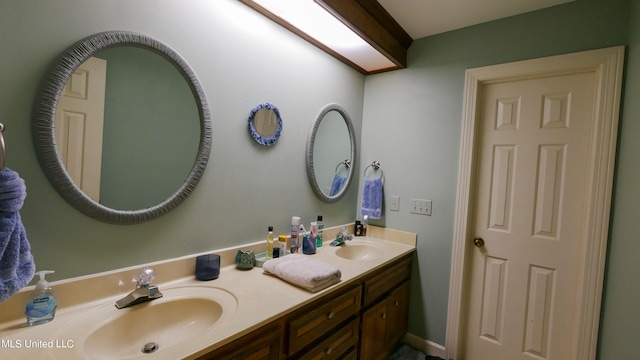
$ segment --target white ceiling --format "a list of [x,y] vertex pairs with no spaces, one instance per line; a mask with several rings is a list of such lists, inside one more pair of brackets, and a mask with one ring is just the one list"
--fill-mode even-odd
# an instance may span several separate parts
[[377,0],[381,5],[388,11],[413,39],[416,39],[473,25],[536,10],[569,2],[575,0]]

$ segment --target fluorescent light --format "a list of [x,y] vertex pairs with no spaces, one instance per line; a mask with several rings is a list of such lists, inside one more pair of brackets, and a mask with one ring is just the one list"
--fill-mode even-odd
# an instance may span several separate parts
[[366,72],[373,72],[385,69],[395,68],[398,66],[382,54],[343,23],[312,0],[251,0],[251,1],[332,50],[361,68]]

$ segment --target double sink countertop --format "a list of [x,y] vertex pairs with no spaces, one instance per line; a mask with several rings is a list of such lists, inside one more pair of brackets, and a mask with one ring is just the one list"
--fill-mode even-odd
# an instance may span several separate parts
[[[316,293],[311,293],[273,276],[267,275],[258,266],[248,270],[235,269],[235,256],[238,250],[251,249],[258,253],[264,251],[265,241],[206,252],[221,255],[221,270],[218,278],[211,281],[197,281],[194,276],[195,258],[198,254],[91,275],[51,283],[58,305],[55,319],[49,323],[28,327],[23,313],[34,286],[27,287],[0,305],[0,357],[15,359],[61,359],[120,358],[135,359],[196,358],[220,347],[329,293],[348,285],[416,249],[416,234],[369,225],[366,237],[355,237],[339,248],[328,246],[342,226],[325,229],[325,243],[310,257],[336,266],[342,273],[341,282]],[[145,266],[155,267],[157,277],[154,283],[165,294],[163,298],[119,310],[114,306],[115,302],[133,290],[138,271]],[[352,259],[342,257],[335,253],[345,247],[361,247],[370,251],[363,260],[358,251],[349,252]],[[147,355],[142,352],[147,330],[150,341],[158,342],[159,349]],[[206,298],[209,293],[221,305],[209,313]],[[192,302],[192,297],[201,297],[206,299]],[[211,320],[214,312],[220,318]],[[215,323],[207,326],[208,318]],[[167,303],[176,300],[186,300],[182,302]],[[353,234],[353,223],[348,227]],[[172,317],[171,312],[178,314]]]

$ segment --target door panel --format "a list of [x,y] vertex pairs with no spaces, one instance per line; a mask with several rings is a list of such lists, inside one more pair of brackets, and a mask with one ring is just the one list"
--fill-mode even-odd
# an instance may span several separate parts
[[588,170],[593,120],[596,78],[594,72],[579,73],[483,84],[479,89],[478,158],[475,175],[474,206],[472,211],[473,235],[484,239],[484,246],[473,250],[471,257],[465,359],[570,359],[576,317],[572,310],[578,296],[577,282],[583,244]]
[[103,136],[104,112],[107,61],[99,58],[91,57],[86,61],[73,73],[65,86],[56,111],[56,141],[62,162],[74,183],[88,196],[95,201],[99,203]]

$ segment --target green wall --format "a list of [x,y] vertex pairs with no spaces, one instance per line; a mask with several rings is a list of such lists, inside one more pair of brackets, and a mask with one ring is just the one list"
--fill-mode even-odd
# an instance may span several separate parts
[[[567,4],[417,40],[410,48],[408,69],[366,77],[361,157],[361,167],[373,160],[379,160],[385,172],[385,202],[389,204],[391,195],[400,195],[400,212],[387,211],[379,224],[418,233],[418,253],[412,281],[410,332],[444,346],[445,339],[457,173],[462,113],[465,70],[469,68],[592,49],[627,44],[630,34],[638,40],[638,26],[629,31],[629,15],[631,11],[628,0],[580,0]],[[640,267],[628,264],[638,253],[638,226],[631,220],[640,200],[633,190],[640,167],[636,159],[637,146],[632,139],[640,135],[640,131],[626,107],[621,127],[620,162],[618,167],[616,201],[611,248],[603,321],[602,359],[631,358],[619,355],[632,348],[639,354],[637,343],[622,339],[628,330],[636,339],[640,334],[638,316],[634,314],[622,329],[606,317],[610,315],[623,317],[638,311],[630,304],[639,300],[640,290],[627,288],[618,280],[612,280],[615,272],[630,271],[624,277],[630,278]],[[409,202],[411,198],[433,199],[432,217],[409,214]],[[631,57],[627,64],[631,77],[634,66],[640,70]],[[632,296],[622,301],[628,306],[618,309],[621,298],[633,291]],[[634,91],[629,82],[627,89],[627,100]],[[633,21],[640,21],[636,5]],[[614,341],[620,343],[620,347],[611,345]],[[635,96],[640,94],[636,85]]]
[[637,189],[640,182],[640,144],[638,140],[640,136],[640,62],[640,0],[632,0],[629,10],[630,23],[625,91],[618,148],[618,159],[614,192],[614,203],[612,209],[612,223],[608,254],[599,343],[599,358],[603,360],[628,359],[637,358],[640,353],[640,313],[638,306],[640,302],[640,289],[638,277],[640,266],[638,259],[640,252],[640,194]]
[[[291,215],[298,215],[307,224],[322,213],[328,226],[352,222],[356,209],[357,185],[352,187],[341,201],[327,205],[318,201],[307,181],[304,150],[308,133],[320,109],[329,103],[339,103],[349,112],[359,138],[361,130],[364,77],[236,0],[195,0],[186,2],[171,0],[115,0],[107,1],[47,0],[0,1],[0,63],[3,69],[0,79],[0,120],[8,127],[5,133],[8,166],[18,172],[26,180],[28,196],[21,213],[38,269],[56,269],[52,281],[265,239],[268,225],[273,225],[276,234],[289,232]],[[157,39],[171,47],[189,63],[203,86],[211,109],[213,133],[213,144],[208,166],[198,186],[187,200],[175,210],[153,221],[137,225],[121,226],[98,222],[80,213],[65,202],[47,181],[36,158],[31,136],[32,111],[39,85],[51,63],[64,49],[86,36],[106,30],[126,30],[138,32]],[[283,121],[282,137],[273,147],[260,147],[249,135],[247,119],[252,108],[263,102],[270,102],[279,108]],[[166,174],[176,169],[166,168]]]

